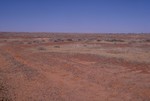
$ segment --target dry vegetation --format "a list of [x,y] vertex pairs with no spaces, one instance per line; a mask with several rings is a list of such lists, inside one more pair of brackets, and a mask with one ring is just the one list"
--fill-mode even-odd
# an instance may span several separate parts
[[72,34],[36,33],[2,33],[1,31],[0,36],[0,101],[150,101],[150,34]]

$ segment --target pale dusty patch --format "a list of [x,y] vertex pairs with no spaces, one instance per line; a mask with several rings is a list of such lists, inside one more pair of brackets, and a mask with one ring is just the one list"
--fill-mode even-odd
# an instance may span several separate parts
[[[36,48],[31,48],[32,51],[39,52],[57,52],[66,53],[70,53],[74,54],[75,53],[88,54],[92,54],[108,57],[113,57],[128,60],[126,61],[143,62],[149,63],[150,61],[150,51],[145,51],[139,48],[111,48],[108,47],[107,49],[105,46],[105,48],[100,45],[95,45],[97,44],[92,45],[84,44],[70,44],[68,45],[58,45],[52,46],[54,45],[50,46],[42,46],[46,49],[44,51],[40,51]],[[59,46],[59,48],[57,48],[54,46]]]

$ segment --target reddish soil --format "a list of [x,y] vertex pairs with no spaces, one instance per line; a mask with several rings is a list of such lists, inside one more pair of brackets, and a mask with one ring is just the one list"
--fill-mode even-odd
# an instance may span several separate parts
[[[138,35],[131,34],[127,35],[120,35],[114,34],[110,35],[104,34],[100,35],[94,34],[85,34],[81,35],[79,34],[75,35],[71,34],[49,34],[35,33],[30,35],[29,33],[22,33],[18,34],[12,33],[0,33],[0,101],[150,101],[150,56],[149,52],[150,48],[150,43],[148,40],[150,40],[150,34]],[[111,42],[104,39],[116,39],[123,40],[123,43],[116,40]],[[133,57],[129,55],[135,52],[133,51],[137,52],[138,59]],[[95,51],[96,48],[101,48],[97,51]],[[58,39],[63,39],[63,41],[57,40]],[[99,38],[100,42],[96,42]],[[67,39],[73,39],[71,41]],[[130,56],[126,57],[128,55]]]

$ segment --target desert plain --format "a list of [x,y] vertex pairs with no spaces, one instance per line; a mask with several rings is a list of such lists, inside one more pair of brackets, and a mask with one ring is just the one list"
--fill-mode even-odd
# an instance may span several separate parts
[[18,33],[12,32],[1,32],[0,35],[0,101],[150,101],[150,34],[85,34],[53,33],[28,33],[22,32]]

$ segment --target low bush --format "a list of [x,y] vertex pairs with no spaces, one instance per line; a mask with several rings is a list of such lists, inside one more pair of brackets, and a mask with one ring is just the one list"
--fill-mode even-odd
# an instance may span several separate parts
[[124,40],[118,39],[109,39],[104,41],[113,42],[124,42]]
[[67,41],[74,41],[71,39],[67,39]]
[[145,42],[150,42],[150,39],[146,39],[148,40],[145,40]]
[[54,46],[54,48],[60,48],[60,46]]
[[43,47],[39,47],[38,50],[45,50],[47,49]]
[[102,40],[98,39],[96,40],[99,42]]

